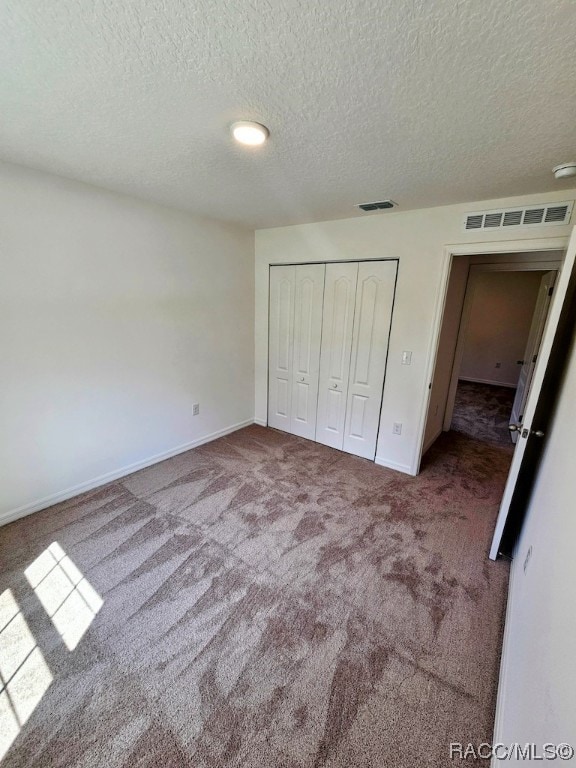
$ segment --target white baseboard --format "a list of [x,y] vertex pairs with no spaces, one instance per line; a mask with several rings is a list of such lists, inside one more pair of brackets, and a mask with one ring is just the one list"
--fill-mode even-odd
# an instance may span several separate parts
[[266,427],[268,426],[267,421],[264,419],[255,418],[253,423],[254,423],[261,426]]
[[511,383],[507,383],[499,381],[487,379],[482,379],[469,377],[459,376],[459,380],[474,383],[478,383],[491,385],[504,387],[516,389],[517,384]]
[[376,456],[375,461],[377,465],[381,466],[401,472],[405,474],[413,475],[411,468],[409,465],[402,464],[386,459],[382,457]]
[[103,485],[147,467],[234,432],[254,423],[254,418],[230,426],[199,438],[190,442],[104,474],[85,482],[6,512],[0,514],[0,526],[4,525],[15,520],[46,508]]

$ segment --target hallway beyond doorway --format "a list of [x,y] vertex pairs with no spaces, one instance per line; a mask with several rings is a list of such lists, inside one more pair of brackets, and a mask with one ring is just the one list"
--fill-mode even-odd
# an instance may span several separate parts
[[484,442],[496,443],[508,447],[513,451],[513,445],[508,427],[516,390],[512,388],[481,383],[459,380],[457,390],[451,429]]

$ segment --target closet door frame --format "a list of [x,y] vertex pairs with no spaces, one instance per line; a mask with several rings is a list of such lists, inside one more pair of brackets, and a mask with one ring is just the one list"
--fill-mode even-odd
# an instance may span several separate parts
[[[366,258],[364,259],[346,259],[320,260],[301,262],[284,262],[270,263],[268,272],[269,276],[268,285],[268,350],[267,373],[267,387],[266,391],[267,405],[267,414],[269,414],[270,384],[270,315],[271,293],[270,289],[271,285],[271,270],[276,267],[301,266],[316,264],[321,264],[326,265],[335,263],[337,264],[350,262],[360,264],[366,262],[395,262],[396,266],[395,278],[393,291],[388,342],[388,348],[384,373],[384,380],[381,394],[380,395],[380,403],[376,441],[376,450],[378,444],[380,433],[380,423],[382,406],[389,356],[389,346],[396,299],[396,294],[398,282],[398,276],[400,264],[398,258]],[[376,459],[368,459],[373,461]]]

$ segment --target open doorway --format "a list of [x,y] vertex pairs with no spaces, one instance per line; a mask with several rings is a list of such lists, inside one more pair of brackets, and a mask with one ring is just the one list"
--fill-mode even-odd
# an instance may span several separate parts
[[472,440],[498,445],[503,448],[501,461],[510,464],[516,435],[514,425],[520,423],[523,409],[526,402],[550,303],[551,295],[563,254],[557,251],[539,252],[454,256],[450,271],[424,438],[424,453],[435,443],[443,432],[459,433]]
[[[434,444],[422,464],[434,466],[434,455],[444,451],[449,458],[456,474],[463,463],[473,475],[481,468],[505,473],[506,477],[489,554],[490,559],[495,560],[500,556],[513,557],[527,507],[545,448],[565,370],[566,352],[572,342],[576,321],[576,226],[569,238],[553,238],[511,243],[484,243],[447,246],[443,282],[444,289],[434,329],[435,351],[430,370],[430,392],[423,422],[421,449],[419,457]],[[507,270],[506,264],[529,261],[529,269],[545,272],[558,271],[533,370],[532,380],[528,387],[522,423],[518,425],[518,439],[512,454],[506,449],[449,431],[452,414],[448,413],[449,394],[453,383],[454,364],[470,270],[476,264],[498,264],[500,269]],[[520,253],[514,248],[517,244],[534,250]],[[464,473],[463,482],[467,483],[469,478]],[[495,461],[494,453],[500,454]]]
[[498,443],[511,448],[516,439],[516,430],[508,428],[521,420],[558,269],[534,269],[530,262],[514,264],[492,264],[474,265],[470,267],[444,421],[445,427],[483,441]]

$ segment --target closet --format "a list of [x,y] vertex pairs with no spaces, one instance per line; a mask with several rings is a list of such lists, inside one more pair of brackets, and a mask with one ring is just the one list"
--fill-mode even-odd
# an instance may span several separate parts
[[269,376],[268,425],[366,458],[374,460],[387,356],[397,268],[396,260],[280,265],[270,267]]

